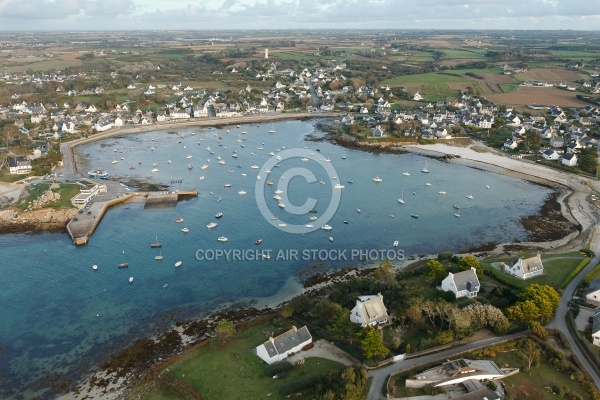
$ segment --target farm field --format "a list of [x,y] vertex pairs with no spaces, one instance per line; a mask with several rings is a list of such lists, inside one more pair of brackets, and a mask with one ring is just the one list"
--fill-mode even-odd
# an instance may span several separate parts
[[535,68],[519,74],[515,74],[517,78],[523,80],[531,80],[543,82],[550,82],[554,83],[567,82],[573,82],[582,79],[582,75],[579,72],[562,69],[546,68]]
[[463,59],[482,59],[486,58],[485,54],[486,50],[479,50],[481,49],[476,50],[456,49],[443,49],[444,57],[446,60]]
[[555,105],[561,107],[584,107],[587,103],[576,98],[577,92],[563,90],[552,87],[530,87],[518,86],[513,92],[507,93],[498,93],[490,94],[486,96],[489,100],[498,104],[515,105],[528,105],[532,104],[545,105]]

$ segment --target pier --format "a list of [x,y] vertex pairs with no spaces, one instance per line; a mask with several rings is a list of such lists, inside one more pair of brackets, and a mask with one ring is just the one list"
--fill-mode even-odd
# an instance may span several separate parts
[[186,191],[180,190],[174,191],[148,192],[137,192],[125,194],[115,198],[104,200],[97,200],[91,203],[91,207],[80,210],[67,225],[67,230],[72,240],[75,245],[83,245],[88,243],[89,239],[99,224],[104,215],[110,207],[130,201],[135,201],[144,202],[146,207],[164,207],[175,206],[179,200],[196,197],[199,195],[197,190]]

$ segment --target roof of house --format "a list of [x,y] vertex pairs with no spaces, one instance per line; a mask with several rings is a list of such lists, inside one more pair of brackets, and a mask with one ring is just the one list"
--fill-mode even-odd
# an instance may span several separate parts
[[592,326],[592,334],[596,333],[596,332],[600,331],[600,307],[597,307],[594,311],[593,321]]
[[273,338],[270,338],[265,342],[263,344],[270,358],[274,357],[279,354],[283,354],[300,344],[312,340],[312,338],[306,326],[297,329],[294,325],[291,329]]
[[375,321],[388,318],[387,310],[383,302],[383,298],[381,294],[376,295],[366,296],[361,296],[358,298],[356,306],[360,311],[366,323],[368,324]]
[[543,266],[540,255],[538,253],[536,256],[525,259],[521,259],[522,268],[524,273],[529,273],[534,272],[539,270],[543,270]]
[[565,154],[563,158],[566,160],[570,160],[574,158],[577,159],[576,154],[574,153],[567,153],[569,154]]
[[480,285],[478,278],[474,269],[470,269],[453,274],[454,283],[455,283],[457,291],[461,291],[466,290],[470,291],[477,290]]
[[600,289],[600,279],[593,280],[595,281],[590,282],[589,286],[586,292],[586,295],[597,291]]

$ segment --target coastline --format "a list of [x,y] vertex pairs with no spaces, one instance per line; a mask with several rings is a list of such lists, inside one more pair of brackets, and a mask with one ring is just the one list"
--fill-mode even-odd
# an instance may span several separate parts
[[[446,161],[526,180],[559,189],[560,193],[557,200],[561,205],[561,213],[572,223],[581,227],[561,239],[545,242],[499,243],[491,250],[474,250],[476,256],[502,255],[519,247],[523,249],[539,248],[548,251],[564,251],[578,249],[585,246],[596,221],[597,214],[587,199],[588,195],[599,188],[600,184],[587,178],[580,178],[539,165],[527,163],[498,154],[478,144],[467,147],[456,147],[447,145],[436,144],[402,146],[402,151],[431,157],[442,158]],[[316,297],[333,284],[349,279],[358,275],[367,274],[379,265],[371,264],[319,275],[307,285],[302,285],[299,279],[291,278],[275,295],[253,302],[247,299],[227,305],[207,316],[186,322],[184,326],[173,327],[170,332],[177,332],[182,342],[167,358],[174,357],[210,338],[216,322],[221,318],[230,318],[239,323],[267,314],[301,293]],[[128,387],[127,381],[131,378],[142,376],[156,365],[146,365],[147,369],[130,374],[124,379],[119,379],[100,370],[94,374],[95,379],[88,379],[84,385],[79,387],[78,394],[74,391],[58,398],[66,400],[89,398],[107,399],[120,397]],[[413,255],[402,261],[393,263],[397,269],[402,269],[415,262],[435,257],[435,255]],[[118,130],[107,132],[107,136],[99,137],[94,134],[93,141],[128,133],[141,132],[136,127],[128,130]],[[90,383],[96,380],[118,381],[107,386],[112,393],[106,394],[107,387],[94,386]],[[205,126],[213,126],[215,121],[193,121],[184,123],[187,126],[196,126],[198,122],[206,122]],[[227,121],[221,125],[231,125],[241,121]],[[164,130],[173,129],[172,125],[159,127]],[[158,126],[149,126],[146,130],[157,130]],[[289,115],[287,119],[298,119],[297,115]],[[155,359],[147,364],[157,363]]]

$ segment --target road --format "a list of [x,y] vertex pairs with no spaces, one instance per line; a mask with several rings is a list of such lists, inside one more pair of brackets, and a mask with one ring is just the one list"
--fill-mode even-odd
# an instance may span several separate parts
[[425,355],[421,357],[408,359],[394,363],[380,369],[368,371],[368,376],[372,379],[367,398],[369,400],[382,400],[387,398],[382,395],[382,390],[386,383],[388,376],[394,372],[410,368],[423,364],[433,362],[440,360],[444,361],[449,358],[454,358],[456,354],[461,353],[483,347],[486,347],[505,340],[519,337],[523,335],[522,332],[509,335],[479,340],[462,346],[457,347],[438,353]]
[[591,366],[587,360],[583,355],[575,340],[568,329],[565,317],[568,311],[569,304],[574,294],[576,288],[587,273],[591,271],[600,261],[600,233],[598,227],[595,227],[592,234],[592,238],[590,244],[590,249],[596,254],[589,263],[566,287],[562,295],[560,303],[554,318],[546,327],[560,330],[565,334],[571,347],[572,352],[576,355],[592,378],[597,388],[600,389],[600,377]]

